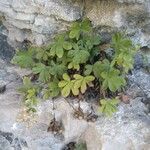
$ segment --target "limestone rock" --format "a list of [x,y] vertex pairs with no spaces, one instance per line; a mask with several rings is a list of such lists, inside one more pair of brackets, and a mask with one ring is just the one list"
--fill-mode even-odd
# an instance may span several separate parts
[[3,20],[4,25],[6,26],[9,32],[8,36],[11,41],[16,41],[23,42],[24,40],[28,40],[39,45],[40,45],[47,41],[47,34],[50,38],[55,33],[65,29],[69,24],[69,22],[74,21],[80,18],[82,14],[81,7],[79,7],[79,5],[74,4],[70,1],[61,0],[63,1],[55,0],[33,0],[35,1],[27,0],[15,0],[11,1],[7,0],[1,0],[0,3],[0,11],[5,18],[5,20]]

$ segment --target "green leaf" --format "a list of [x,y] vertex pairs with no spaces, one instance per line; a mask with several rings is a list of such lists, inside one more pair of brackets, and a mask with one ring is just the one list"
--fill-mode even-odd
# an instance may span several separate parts
[[36,50],[36,57],[38,60],[42,60],[47,61],[49,56],[49,54],[46,49],[38,48]]
[[58,85],[58,81],[57,80],[53,80],[55,81],[49,83],[48,86],[48,88],[44,90],[44,94],[43,98],[46,99],[48,99],[50,97],[57,97],[59,95],[60,91],[60,89]]
[[73,39],[76,38],[76,40],[79,40],[79,38],[82,33],[86,33],[91,31],[92,27],[91,29],[91,24],[89,20],[90,19],[85,19],[81,22],[76,22],[72,24],[71,29],[69,34],[69,38]]
[[50,67],[48,66],[43,65],[45,64],[40,63],[39,64],[35,64],[37,65],[32,69],[33,73],[38,74],[39,74],[39,81],[44,82],[44,83],[49,81],[51,77],[50,71]]
[[60,58],[63,56],[64,52],[62,47],[61,46],[57,46],[56,49],[56,55]]
[[90,75],[92,73],[93,69],[93,65],[86,65],[85,68],[84,75]]
[[120,33],[116,33],[112,38],[112,46],[115,50],[115,55],[113,61],[115,66],[115,64],[116,64],[123,68],[126,73],[131,69],[133,68],[133,62],[134,64],[133,58],[135,54],[135,53],[138,49],[137,50],[137,46],[133,45],[131,40]]
[[65,35],[62,34],[56,37],[54,42],[51,47],[50,51],[50,55],[52,56],[56,56],[55,55],[59,58],[62,58],[65,52],[63,51],[65,50],[69,50],[73,47],[72,46],[71,42],[70,42],[65,39]]
[[68,74],[64,73],[66,74],[63,74],[63,79],[67,81],[70,81],[70,76],[69,78]]
[[75,23],[72,24],[70,33],[69,34],[69,38],[74,39],[72,38],[76,38],[78,41],[80,34],[80,23],[75,22]]
[[36,89],[37,92],[39,88],[39,86],[38,88],[35,84],[34,86],[33,84],[30,79],[31,78],[25,77],[23,79],[23,84],[18,90],[19,92],[24,93],[26,94],[28,90],[32,89]]
[[85,50],[70,50],[68,53],[68,57],[71,58],[71,61],[68,66],[69,69],[73,68],[78,70],[79,69],[79,65],[85,63],[86,63],[90,56],[89,52]]
[[110,68],[110,64],[108,60],[106,59],[102,60],[104,61],[97,61],[93,66],[93,70],[94,74],[97,78],[101,78],[101,73],[103,72],[107,72]]
[[63,97],[65,97],[69,96],[69,95],[71,91],[72,84],[70,83],[69,83],[62,89],[61,93]]
[[84,19],[81,23],[81,31],[84,32],[90,32],[92,28],[91,29],[91,24],[89,19],[85,18],[87,19]]
[[65,65],[61,64],[57,63],[59,62],[56,63],[52,61],[51,60],[51,64],[50,68],[51,66],[50,73],[50,74],[54,76],[56,78],[61,78],[63,74],[67,71],[67,67]]
[[69,75],[65,73],[64,75],[63,73],[63,79],[65,80],[60,81],[58,84],[58,85],[61,89],[61,93],[63,97],[65,97],[69,96],[70,93],[73,85],[73,82],[71,81],[69,76],[67,76]]
[[18,51],[13,58],[12,61],[13,64],[18,64],[20,67],[25,68],[31,68],[35,65],[34,58],[34,52],[30,50],[31,51],[27,50],[29,51]]
[[107,116],[113,116],[111,115],[117,111],[117,105],[119,102],[119,100],[117,99],[103,99],[101,100],[100,101],[101,105],[99,110],[101,110],[99,111],[103,113]]
[[121,76],[118,74],[120,73],[119,70],[112,68],[107,72],[103,72],[102,71],[101,76],[104,80],[102,86],[104,89],[110,88],[109,89],[113,92],[114,92],[119,89],[120,89],[122,85],[123,87],[126,83],[125,79]]
[[87,148],[86,143],[79,143],[75,145],[75,149],[73,150],[87,150]]
[[63,43],[63,48],[67,50],[70,50],[72,48],[72,44],[71,43],[66,41],[66,42]]
[[87,84],[88,84],[94,80],[96,78],[93,76],[86,76],[84,77],[78,74],[75,74],[74,77],[75,78],[73,87],[74,89],[74,90],[78,91],[79,87],[81,91],[81,93],[85,93],[85,92],[87,88]]

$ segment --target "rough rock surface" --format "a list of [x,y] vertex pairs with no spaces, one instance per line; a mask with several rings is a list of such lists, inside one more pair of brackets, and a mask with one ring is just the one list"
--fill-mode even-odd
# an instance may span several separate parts
[[65,29],[68,26],[69,22],[76,20],[80,18],[82,14],[81,9],[80,7],[67,0],[36,0],[0,0],[0,11],[4,17],[5,18],[3,21],[4,25],[6,26],[9,31],[8,36],[10,41],[14,41],[23,42],[24,40],[28,40],[39,45],[43,44],[43,42],[47,41],[53,34]]
[[[130,104],[119,103],[118,111],[112,118],[108,118],[99,113],[96,106],[91,103],[83,102],[80,104],[84,112],[91,111],[91,104],[98,115],[98,119],[94,123],[76,119],[73,116],[73,110],[69,103],[65,99],[61,98],[56,99],[54,103],[54,111],[52,100],[43,101],[38,105],[37,114],[31,116],[25,113],[21,97],[17,91],[17,89],[22,83],[21,79],[25,74],[29,74],[30,70],[23,70],[0,59],[0,87],[6,86],[6,91],[0,92],[0,150],[60,150],[67,144],[71,142],[86,141],[88,150],[118,150],[118,148],[121,150],[149,150],[150,144],[150,74],[143,69],[143,57],[139,54],[136,59],[135,69],[128,77],[130,82],[127,93],[130,97]],[[83,14],[89,18],[102,36],[104,41],[111,40],[108,33],[125,28],[127,32],[134,41],[140,43],[144,49],[150,47],[150,4],[149,0],[95,0],[86,0],[85,4],[81,3],[80,0],[76,2],[69,0],[0,0],[0,11],[3,23],[7,30],[1,26],[4,32],[0,33],[0,57],[4,59],[10,60],[14,50],[6,42],[6,35],[8,36],[8,40],[13,43],[18,42],[22,42],[28,40],[33,43],[40,45],[44,43],[52,37],[56,33],[66,29],[72,21],[76,20],[82,17]],[[63,125],[63,132],[55,135],[47,131],[50,122],[53,118],[55,113],[56,120],[61,121]],[[76,100],[69,100],[74,107],[78,106]],[[145,55],[150,58],[148,54]]]
[[148,0],[134,0],[128,1],[130,0],[107,1],[103,0],[99,1],[88,0],[87,2],[86,0],[85,15],[93,22],[94,26],[99,27],[101,32],[102,32],[106,31],[111,33],[113,28],[113,31],[118,30],[125,30],[128,35],[137,43],[141,43],[141,46],[150,46],[150,37],[149,39],[150,32],[149,28],[150,22],[150,1]]
[[79,19],[83,17],[83,15],[91,20],[94,26],[96,26],[101,32],[104,31],[110,32],[116,30],[120,30],[124,29],[131,37],[136,43],[140,43],[143,46],[150,46],[150,1],[148,0],[93,0],[85,0],[85,4],[80,0],[0,0],[0,10],[2,18],[3,23],[8,30],[8,37],[10,42],[14,44],[16,42],[23,42],[25,39],[33,43],[40,45],[46,42],[52,38],[54,34],[66,29],[70,24],[71,22]]

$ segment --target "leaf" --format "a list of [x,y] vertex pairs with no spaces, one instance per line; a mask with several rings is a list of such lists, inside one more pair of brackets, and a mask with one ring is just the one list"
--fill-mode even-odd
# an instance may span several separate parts
[[25,104],[28,108],[28,111],[31,111],[36,112],[36,109],[34,107],[38,104],[38,100],[36,96],[36,90],[34,89],[29,89],[27,92],[27,94],[25,98]]
[[51,76],[50,71],[50,67],[48,66],[43,65],[45,64],[40,63],[39,64],[35,64],[37,65],[32,69],[33,73],[38,74],[39,74],[39,81],[44,82],[48,82]]
[[99,36],[94,34],[88,35],[85,34],[83,37],[83,43],[86,48],[90,51],[92,51],[92,49],[95,45],[99,45],[100,44],[100,40],[101,40]]
[[27,50],[29,51],[18,51],[13,58],[12,61],[13,64],[18,64],[20,67],[25,68],[31,68],[35,65],[34,58],[34,53],[35,52],[31,51]]
[[85,92],[87,88],[87,84],[88,84],[94,80],[96,78],[93,76],[86,76],[84,77],[78,74],[75,74],[74,77],[75,78],[73,87],[74,89],[74,90],[78,91],[79,87],[81,91],[81,93],[85,93]]
[[44,99],[48,99],[50,97],[57,97],[59,95],[60,91],[60,89],[58,85],[58,81],[57,80],[53,80],[55,81],[49,83],[48,86],[48,88],[44,90],[44,97],[43,95]]
[[125,79],[121,76],[118,74],[120,73],[119,70],[112,68],[107,72],[103,72],[102,71],[101,76],[104,80],[102,86],[104,89],[110,88],[109,89],[113,92],[114,92],[119,89],[120,89],[120,87],[125,85],[126,83]]
[[103,99],[101,100],[100,101],[101,105],[99,110],[101,110],[99,111],[103,113],[107,116],[113,116],[111,115],[117,111],[117,105],[119,102],[119,100],[117,99]]
[[57,46],[56,49],[56,55],[60,58],[63,56],[64,52],[62,47],[61,46]]
[[72,44],[71,43],[66,41],[66,42],[63,43],[63,48],[67,50],[70,50],[72,48]]
[[84,32],[90,32],[91,30],[91,25],[90,20],[86,18],[87,19],[84,19],[81,23],[81,31]]
[[30,79],[31,78],[25,77],[23,79],[23,84],[18,90],[19,92],[24,93],[26,94],[28,90],[32,89],[36,89],[37,92],[39,88],[37,86],[33,85],[33,84]]
[[69,96],[69,95],[71,91],[72,85],[73,87],[73,82],[71,81],[69,76],[67,76],[69,75],[65,73],[64,75],[63,73],[63,79],[65,80],[63,80],[58,83],[58,85],[61,89],[61,93],[63,97],[65,97]]
[[63,74],[63,79],[67,81],[70,81],[70,76],[69,78],[68,74],[64,73],[66,74]]
[[82,33],[86,33],[91,31],[92,27],[91,29],[91,24],[89,20],[90,19],[85,19],[81,22],[74,22],[71,27],[70,33],[69,34],[69,38],[73,39],[76,38],[76,40],[79,40],[79,38]]
[[79,143],[75,145],[75,150],[87,150],[87,148],[86,143]]
[[89,59],[90,55],[88,51],[82,50],[70,50],[68,53],[68,57],[71,58],[71,61],[68,66],[69,69],[73,68],[78,70],[79,69],[79,65],[85,63],[87,63],[85,62]]
[[93,65],[86,65],[85,68],[84,75],[90,75],[92,73],[93,69]]
[[65,52],[63,51],[65,50],[69,50],[73,47],[72,46],[71,42],[70,42],[65,39],[65,35],[62,34],[56,37],[54,42],[51,47],[50,51],[50,55],[52,56],[56,56],[55,55],[59,58],[62,58]]
[[67,67],[65,65],[61,64],[57,63],[59,62],[56,63],[52,61],[51,60],[50,70],[50,74],[57,78],[61,78],[65,71],[66,72],[67,71]]
[[113,60],[115,66],[115,63],[121,67],[123,67],[123,68],[126,73],[131,69],[133,68],[133,62],[134,64],[133,58],[135,54],[135,53],[137,50],[137,46],[133,45],[131,40],[120,33],[116,33],[112,38],[112,46],[115,50],[115,55]]
[[110,68],[110,64],[108,60],[106,59],[102,60],[104,61],[97,61],[93,66],[93,70],[94,74],[97,78],[101,78],[101,73],[103,72],[107,72]]
[[49,56],[49,54],[46,49],[38,48],[36,50],[36,57],[38,60],[42,60],[47,61]]
[[62,90],[61,92],[63,97],[65,97],[69,96],[69,95],[71,91],[71,84],[69,82]]
[[75,23],[72,24],[70,33],[69,34],[69,38],[74,39],[72,38],[76,38],[78,41],[80,34],[80,23],[75,22]]

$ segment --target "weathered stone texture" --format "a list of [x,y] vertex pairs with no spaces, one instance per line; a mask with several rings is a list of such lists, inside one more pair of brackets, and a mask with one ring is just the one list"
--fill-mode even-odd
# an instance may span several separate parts
[[[82,0],[75,1],[71,0],[0,0],[0,11],[2,15],[6,19],[3,19],[3,24],[7,27],[8,31],[8,35],[9,41],[13,43],[16,42],[21,42],[25,40],[29,40],[32,43],[39,45],[46,43],[55,34],[59,32],[67,29],[71,22],[77,20],[81,18],[83,14],[91,20],[94,26],[98,27],[102,27],[107,26],[113,29],[121,29],[123,28],[133,35],[133,40],[139,43],[143,46],[150,46],[149,30],[150,18],[150,4],[149,0],[90,0],[86,0],[84,4]],[[142,20],[143,24],[139,24]]]

